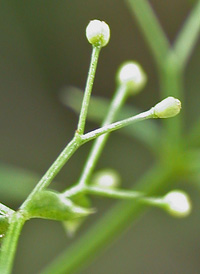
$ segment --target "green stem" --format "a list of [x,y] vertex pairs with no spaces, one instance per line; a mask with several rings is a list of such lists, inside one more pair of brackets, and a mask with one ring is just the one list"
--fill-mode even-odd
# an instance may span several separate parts
[[163,200],[162,197],[148,197],[142,192],[138,191],[134,191],[122,189],[111,189],[107,188],[105,189],[98,187],[92,186],[88,186],[85,191],[89,194],[100,196],[117,199],[131,200],[135,200],[146,205],[153,206],[161,207],[166,204]]
[[83,135],[81,138],[84,143],[96,138],[99,136],[103,135],[101,134],[109,133],[113,131],[117,130],[121,128],[129,125],[135,122],[137,122],[151,118],[155,118],[154,112],[153,108],[149,110],[141,113],[137,115],[120,121],[107,125]]
[[160,71],[160,79],[161,93],[161,97],[164,98],[170,96],[177,98],[181,101],[182,107],[183,108],[180,115],[176,115],[178,116],[174,118],[172,122],[170,119],[166,119],[163,121],[164,127],[164,131],[165,141],[171,145],[179,147],[179,146],[181,142],[181,135],[183,127],[184,106],[183,85],[183,72],[180,67],[178,61],[177,57],[171,52],[168,56],[163,63],[163,65]]
[[[89,178],[92,173],[101,154],[107,140],[108,140],[109,134],[104,134],[95,140],[94,144],[92,148],[82,172],[82,174],[79,180],[78,185],[85,186],[88,182]],[[127,96],[126,86],[122,85],[123,86],[119,86],[112,101],[110,105],[109,110],[101,126],[105,126],[113,122],[119,110],[122,106],[124,103]]]
[[86,193],[90,194],[95,195],[112,198],[123,199],[131,199],[144,198],[144,194],[141,192],[134,191],[121,189],[115,189],[103,188],[92,186],[88,186],[86,189]]
[[18,239],[22,228],[25,221],[23,216],[17,212],[13,214],[10,220],[10,224],[2,245],[1,249],[0,258],[0,273],[4,274],[8,274],[11,273],[14,257],[16,250]]
[[78,125],[77,130],[78,134],[82,135],[84,132],[87,114],[89,103],[93,85],[94,79],[98,61],[100,51],[101,47],[96,47],[94,46],[93,48],[90,65],[88,76],[85,89],[84,96],[82,103],[81,111],[80,113]]
[[55,177],[61,169],[66,163],[69,159],[82,144],[82,142],[79,136],[77,135],[75,135],[75,136],[72,140],[61,153],[56,160],[51,166],[42,178],[22,205],[21,208],[21,209],[25,209],[28,204],[32,202],[31,201],[36,194],[40,191],[47,187]]
[[170,46],[168,41],[155,15],[153,10],[147,0],[127,0],[126,1],[131,12],[135,16],[144,35],[152,52],[153,55],[156,62],[159,66],[162,66],[163,62],[165,59],[167,55],[170,48]]
[[191,54],[198,39],[199,34],[200,30],[200,0],[198,0],[185,23],[182,28],[175,42],[174,47],[174,51],[176,54],[178,58],[179,63],[182,68],[184,68]]

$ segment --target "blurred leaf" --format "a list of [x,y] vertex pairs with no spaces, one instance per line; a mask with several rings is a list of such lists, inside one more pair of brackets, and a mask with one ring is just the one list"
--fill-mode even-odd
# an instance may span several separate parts
[[94,210],[92,209],[81,207],[72,202],[70,199],[66,198],[61,194],[57,193],[53,191],[41,191],[34,197],[26,208],[28,212],[28,217],[31,218],[41,218],[55,220],[71,220],[94,213]]
[[[148,120],[149,121],[144,121],[140,123],[136,123],[132,126],[126,127],[118,131],[118,132],[137,139],[155,150],[156,147],[159,141],[159,128],[154,121]],[[110,103],[108,99],[97,97],[92,96],[88,111],[88,119],[95,122],[99,124],[103,121],[104,117],[108,110]],[[75,87],[69,87],[62,91],[61,96],[61,100],[65,105],[69,107],[78,114],[79,114],[81,106],[83,96],[83,92],[79,89]],[[117,117],[117,121],[140,113],[140,109],[139,111],[136,107],[124,106]]]
[[34,173],[24,170],[25,169],[15,167],[1,163],[0,166],[0,197],[2,197],[6,199],[11,199],[15,201],[22,201],[30,192],[36,184],[40,178],[39,177],[39,176]]
[[0,166],[0,199],[16,201],[16,202],[20,202],[24,200],[29,194],[35,186],[40,179],[41,177],[37,174],[33,172],[24,169],[1,163]]

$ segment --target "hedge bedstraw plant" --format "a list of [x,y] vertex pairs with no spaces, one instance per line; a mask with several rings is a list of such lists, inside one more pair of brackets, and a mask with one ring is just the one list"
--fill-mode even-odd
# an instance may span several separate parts
[[[67,145],[18,210],[14,211],[1,203],[0,208],[0,231],[2,239],[0,258],[0,273],[6,274],[11,272],[18,241],[24,223],[31,218],[41,218],[61,221],[69,232],[73,233],[76,229],[87,216],[97,211],[90,206],[89,195],[97,195],[112,198],[131,200],[119,204],[115,207],[92,228],[68,250],[61,255],[58,259],[45,269],[42,273],[71,273],[79,268],[87,261],[117,236],[126,226],[144,212],[147,206],[158,206],[174,216],[181,217],[187,216],[191,210],[191,203],[187,194],[181,190],[169,190],[169,186],[183,177],[198,181],[199,175],[199,154],[194,151],[195,145],[200,134],[199,122],[190,134],[183,138],[183,113],[174,118],[172,124],[169,119],[164,119],[162,130],[158,139],[158,132],[152,134],[153,123],[143,122],[143,127],[149,129],[149,134],[145,137],[137,126],[131,124],[145,120],[161,118],[169,118],[179,114],[182,101],[184,104],[183,91],[183,73],[188,59],[197,40],[200,27],[200,1],[198,1],[184,25],[173,46],[170,46],[150,6],[146,0],[127,0],[128,7],[136,17],[151,50],[158,68],[161,86],[161,101],[147,111],[136,114],[124,106],[127,97],[136,94],[141,91],[146,82],[146,76],[141,66],[134,61],[125,62],[119,69],[117,75],[117,88],[111,103],[99,99],[91,98],[91,94],[98,60],[101,49],[108,44],[110,37],[109,26],[104,22],[97,20],[92,20],[87,27],[86,32],[87,39],[92,45],[92,56],[80,112],[77,129],[72,140]],[[157,161],[151,170],[144,175],[131,191],[120,187],[114,174],[107,170],[92,180],[93,172],[110,133],[116,130],[124,128],[129,125],[127,133],[139,138],[153,149],[157,157]],[[48,189],[49,185],[73,154],[84,144],[95,139],[95,140],[78,182],[70,188],[60,193]],[[90,119],[103,120],[101,127],[85,134],[86,117]],[[90,99],[97,110],[101,104],[108,109],[105,118],[102,110],[95,117],[95,113],[88,113]],[[129,113],[131,117],[114,122],[122,111]],[[77,112],[77,103],[81,94],[77,93],[76,103],[70,104]],[[164,196],[156,196],[161,191],[167,191]]]

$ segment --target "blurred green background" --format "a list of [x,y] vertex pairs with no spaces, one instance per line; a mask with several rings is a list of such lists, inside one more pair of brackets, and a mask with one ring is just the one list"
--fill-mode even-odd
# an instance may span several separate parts
[[[0,201],[13,208],[18,208],[30,189],[44,173],[65,145],[72,137],[77,124],[77,116],[62,104],[59,95],[64,88],[71,85],[84,89],[90,58],[91,48],[85,37],[85,28],[90,20],[98,18],[107,22],[111,29],[111,39],[109,44],[101,53],[93,90],[95,95],[111,98],[115,88],[115,73],[121,62],[132,59],[141,63],[148,76],[148,83],[143,92],[136,97],[128,99],[128,104],[136,106],[141,109],[147,109],[155,104],[159,99],[159,83],[153,58],[136,22],[129,12],[123,0],[83,1],[73,0],[12,1],[1,1],[0,18],[0,54],[1,58],[0,65],[0,121],[1,126],[0,145],[2,168],[2,174],[9,173],[10,177],[5,188],[4,176],[0,176]],[[197,188],[190,186],[190,182],[183,182],[179,187],[186,189],[191,195],[193,202],[193,212],[187,219],[174,219],[156,209],[151,210],[138,222],[130,227],[128,231],[83,271],[78,273],[94,273],[98,274],[109,273],[122,274],[120,273],[169,274],[173,273],[192,274],[199,273],[200,265],[199,259],[200,245],[199,193]],[[36,273],[68,246],[72,245],[74,239],[67,239],[62,225],[53,221],[31,220],[24,227],[19,244],[13,273]],[[123,186],[128,188],[152,165],[153,157],[148,149],[140,142],[113,132],[98,164],[97,169],[110,167],[118,170],[122,178]],[[185,130],[188,131],[196,118],[200,116],[199,103],[200,43],[198,43],[187,66],[185,74],[185,102],[183,106],[186,114]],[[152,1],[150,1],[171,41],[173,40],[195,2],[187,0]],[[57,177],[56,189],[62,190],[77,181],[91,144],[86,144],[72,158]],[[85,231],[115,203],[105,198],[94,198],[93,203],[99,212],[88,219],[76,236],[79,237]],[[12,185],[12,175],[5,164],[18,167],[36,174],[34,178]],[[87,122],[87,131],[97,126],[95,123]],[[22,194],[15,198],[15,191]]]

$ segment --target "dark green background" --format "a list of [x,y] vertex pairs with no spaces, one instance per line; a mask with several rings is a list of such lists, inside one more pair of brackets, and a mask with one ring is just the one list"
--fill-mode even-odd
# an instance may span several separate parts
[[[30,170],[42,176],[64,146],[72,138],[77,122],[77,116],[69,109],[62,105],[59,99],[59,92],[65,87],[71,85],[84,89],[90,58],[91,48],[85,37],[85,28],[90,20],[98,18],[107,22],[111,29],[111,39],[109,44],[101,53],[94,86],[94,94],[111,98],[115,88],[115,72],[121,62],[131,59],[139,61],[148,75],[148,83],[143,92],[135,98],[129,99],[128,103],[133,104],[142,109],[147,109],[159,100],[159,85],[154,62],[148,47],[134,19],[130,14],[124,2],[119,0],[88,1],[71,0],[16,1],[0,1],[0,125],[1,129],[0,140],[1,161],[8,164]],[[140,273],[149,274],[171,273],[192,274],[199,273],[200,264],[199,259],[200,250],[199,191],[188,182],[184,182],[183,188],[188,190],[194,202],[193,214],[185,219],[173,219],[163,212],[154,209],[147,213],[136,225],[132,225],[126,233],[81,273],[94,273],[98,274],[109,273],[122,274]],[[67,239],[63,229],[59,223],[41,220],[32,220],[25,225],[20,240],[13,274],[36,273],[68,246],[72,244],[73,240]],[[138,141],[113,133],[99,162],[97,168],[109,167],[117,169],[121,174],[124,187],[130,187],[152,164],[153,158],[148,150]],[[183,106],[187,117],[184,128],[188,131],[196,117],[200,115],[199,106],[200,98],[199,77],[200,45],[198,44],[187,66],[185,74],[185,90],[186,98]],[[168,1],[154,0],[150,1],[171,41],[172,42],[195,1],[184,0]],[[61,183],[58,189],[64,189],[75,182],[79,175],[91,144],[87,144],[78,151],[64,168],[57,178]],[[77,236],[78,237],[114,203],[102,198],[93,200],[94,206],[99,209],[99,213],[89,219]],[[1,194],[0,200],[11,207],[16,208],[20,205],[20,201]],[[96,124],[88,122],[87,130],[94,128]]]

